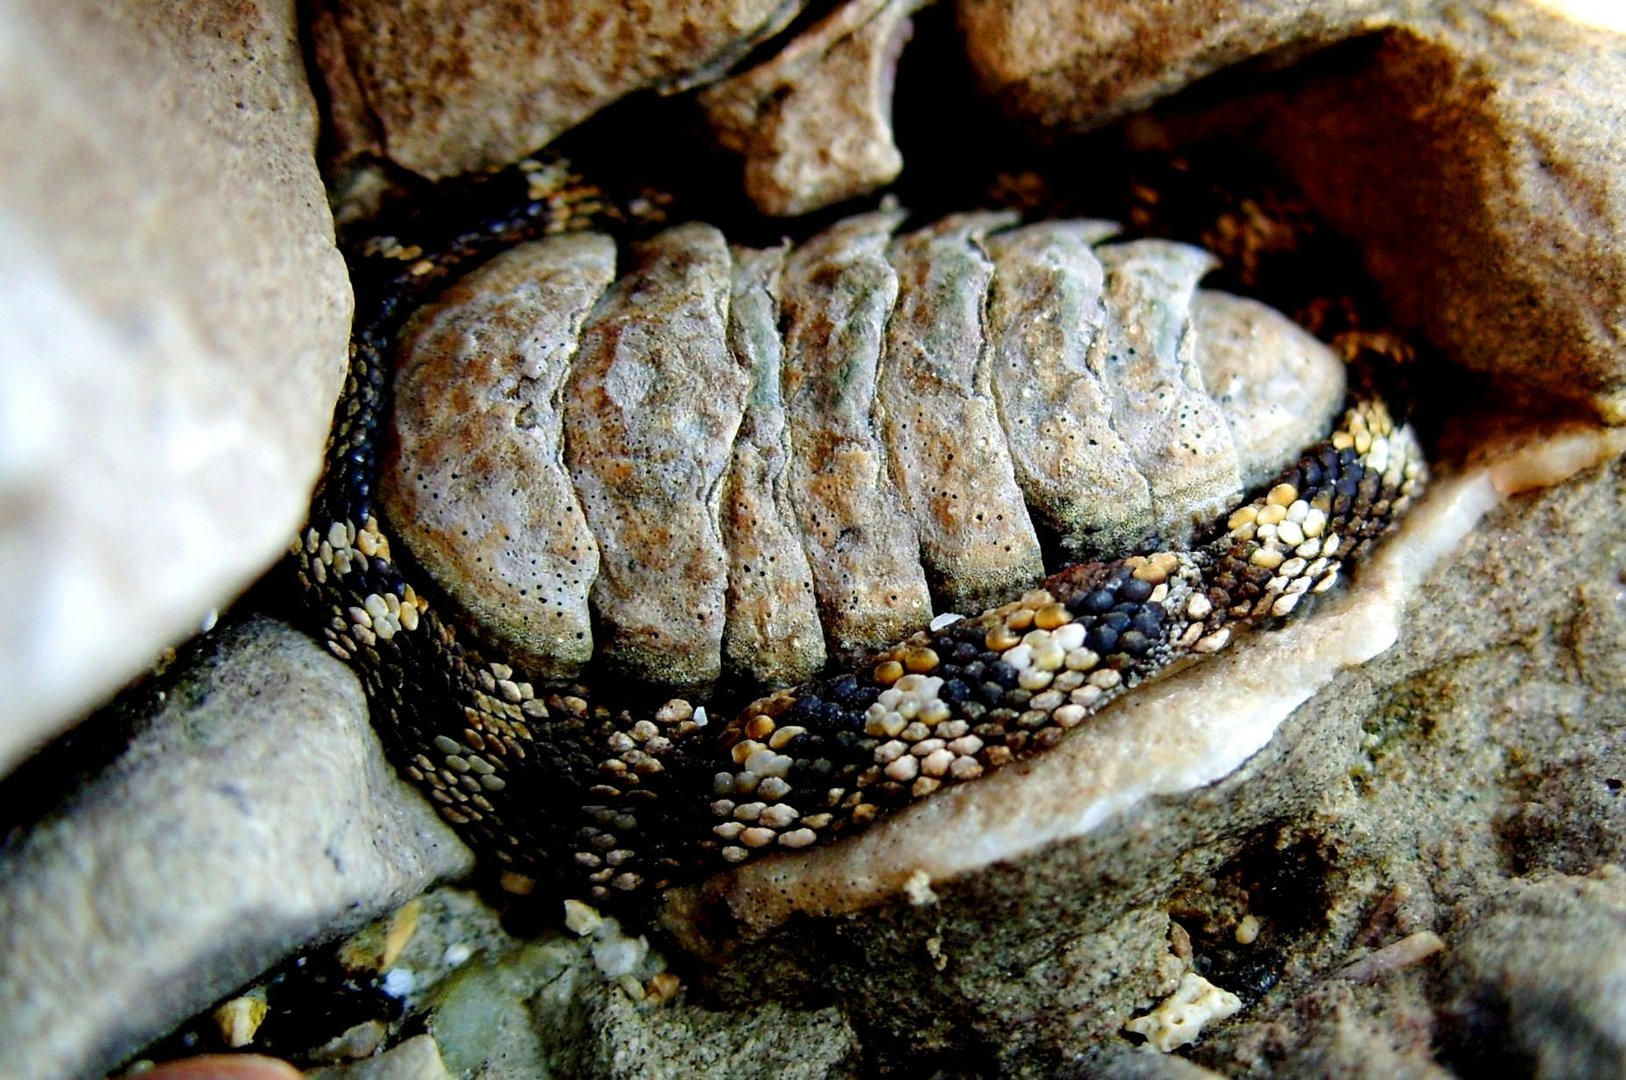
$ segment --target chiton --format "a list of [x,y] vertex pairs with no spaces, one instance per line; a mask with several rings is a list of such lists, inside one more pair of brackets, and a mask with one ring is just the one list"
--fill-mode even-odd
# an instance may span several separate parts
[[[1239,632],[1293,618],[1371,548],[1418,495],[1427,471],[1415,438],[1379,398],[1359,392],[1324,439],[1290,424],[1331,409],[1341,394],[1338,362],[1279,317],[1249,302],[1196,290],[1207,256],[1161,240],[1105,244],[1108,227],[1083,221],[1020,225],[1002,214],[962,214],[900,236],[892,210],[844,219],[797,247],[732,250],[715,228],[689,223],[633,245],[617,271],[614,244],[581,229],[597,196],[561,175],[529,178],[516,205],[473,221],[421,218],[415,235],[379,237],[360,251],[359,266],[394,268],[362,294],[350,369],[311,518],[292,552],[305,597],[331,652],[355,666],[391,755],[472,843],[518,871],[567,879],[598,901],[639,895],[683,877],[852,834],[890,811],[1049,748],[1110,702],[1175,666],[1225,648]],[[843,654],[886,632],[902,641],[752,703],[724,724],[681,697],[658,703],[614,675],[569,682],[577,658],[521,648],[466,618],[483,603],[501,615],[532,587],[510,581],[460,603],[454,574],[439,582],[430,548],[401,544],[407,506],[377,507],[382,472],[394,497],[446,502],[442,480],[485,502],[452,531],[474,538],[471,583],[527,529],[557,553],[552,576],[534,576],[541,622],[586,588],[616,648],[630,625],[623,672],[654,655],[679,657],[662,674],[698,683],[720,670],[732,612],[772,639],[781,602],[771,590],[731,608],[728,596],[756,584],[770,532],[806,562],[788,578],[826,622],[805,632]],[[386,455],[398,341],[405,359],[400,446]],[[853,580],[881,569],[881,605],[855,614]],[[1038,582],[1046,532],[1062,555],[1091,557]],[[1069,470],[1113,474],[1109,495],[1077,496]],[[1308,442],[1249,499],[1242,488],[1275,469],[1276,447]],[[683,596],[679,622],[665,623],[652,596]],[[1138,554],[1095,554],[1127,537]],[[932,606],[968,607],[997,604],[968,618]]]
[[383,467],[383,507],[412,554],[475,622],[535,675],[572,678],[598,652],[607,668],[643,682],[690,690],[726,678],[760,686],[786,686],[908,635],[943,613],[970,613],[1017,594],[1044,575],[1046,563],[1184,545],[1326,432],[1345,395],[1344,364],[1331,350],[1279,313],[1254,301],[1197,287],[1216,260],[1197,247],[1157,239],[1114,241],[1115,224],[1081,219],[1020,224],[1010,212],[961,213],[904,233],[901,210],[842,219],[803,243],[761,250],[730,245],[718,228],[691,222],[619,250],[609,235],[586,231],[520,244],[469,275],[411,320],[399,344],[394,449]]

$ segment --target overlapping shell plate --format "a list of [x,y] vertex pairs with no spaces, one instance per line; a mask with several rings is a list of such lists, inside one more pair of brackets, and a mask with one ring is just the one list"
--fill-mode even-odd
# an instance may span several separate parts
[[574,676],[598,650],[612,669],[644,681],[693,689],[727,675],[764,685],[788,685],[925,627],[936,613],[971,612],[1018,593],[1043,575],[1045,552],[1065,558],[1184,545],[1326,431],[1344,396],[1343,364],[1327,348],[1269,307],[1196,286],[1214,259],[1195,247],[1153,239],[1107,244],[1116,227],[1092,220],[1018,225],[1009,213],[964,213],[900,235],[903,213],[884,211],[844,219],[800,245],[761,250],[731,247],[717,229],[695,223],[670,229],[619,256],[610,237],[586,232],[517,246],[468,276],[412,322],[400,347],[395,452],[384,469],[385,510],[417,559],[477,623],[538,677]]
[[[312,522],[295,551],[301,580],[331,651],[355,665],[395,760],[477,847],[525,874],[563,875],[595,899],[627,895],[774,851],[796,851],[863,828],[889,811],[1043,750],[1135,685],[1297,612],[1306,593],[1327,589],[1415,497],[1425,471],[1414,439],[1377,398],[1360,398],[1320,443],[1344,391],[1342,362],[1291,323],[1256,303],[1196,289],[1212,258],[1163,239],[1104,244],[1112,227],[1087,220],[1018,225],[1005,213],[961,214],[898,236],[904,215],[889,209],[841,220],[800,245],[748,251],[705,224],[680,225],[622,251],[607,237],[566,228],[581,200],[533,194],[515,212],[376,256],[396,269],[357,326],[351,368]],[[636,683],[702,687],[726,672],[795,685],[724,719],[681,697],[640,707]],[[1037,584],[1047,550],[1066,561],[1101,553]],[[805,678],[830,656],[850,665],[846,674]],[[570,682],[593,649],[603,660]]]

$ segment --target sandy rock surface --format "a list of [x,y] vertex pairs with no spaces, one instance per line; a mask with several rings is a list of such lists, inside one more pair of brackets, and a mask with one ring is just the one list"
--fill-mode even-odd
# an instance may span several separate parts
[[1587,405],[1612,424],[1626,421],[1626,270],[1626,144],[1626,37],[1553,18],[1518,2],[1454,6],[1446,17],[1397,30],[1347,69],[1293,92],[1263,141],[1331,224],[1359,240],[1367,263],[1400,317],[1423,327],[1430,338],[1459,362],[1512,384]]
[[891,115],[893,81],[897,60],[912,31],[909,16],[929,0],[848,0],[761,65],[704,90],[698,100],[720,144],[744,157],[744,191],[763,213],[782,216],[803,214],[875,191],[894,180],[903,167],[903,157],[893,141]]
[[0,772],[199,626],[208,610],[229,600],[276,558],[303,515],[342,373],[350,293],[312,155],[318,118],[302,65],[293,4],[65,5],[18,2],[0,8],[0,151],[9,164],[0,180],[0,224],[11,252],[0,275],[0,317],[10,343],[0,355],[0,683]]
[[339,134],[349,140],[339,154],[375,151],[422,175],[437,178],[506,163],[545,145],[556,135],[630,92],[647,88],[677,88],[714,77],[745,56],[755,43],[783,28],[802,6],[795,0],[699,0],[638,6],[553,0],[496,7],[459,0],[331,0],[318,5],[313,31],[326,85],[347,125]]
[[1291,0],[1182,0],[1151,6],[1111,0],[958,0],[955,11],[970,62],[984,90],[1014,114],[1050,132],[1095,128],[1179,90],[1216,71],[1277,50],[1302,54],[1326,43],[1389,26],[1405,14],[1427,10],[1432,0],[1338,0],[1308,5]]
[[[278,622],[256,619],[216,632],[197,652],[96,720],[55,760],[73,770],[94,769],[72,796],[0,852],[0,1027],[9,1076],[29,1080],[99,1074],[187,1016],[316,936],[349,927],[405,901],[437,878],[468,872],[472,856],[384,760],[355,678],[307,637]],[[95,768],[101,730],[109,728],[106,766]]]

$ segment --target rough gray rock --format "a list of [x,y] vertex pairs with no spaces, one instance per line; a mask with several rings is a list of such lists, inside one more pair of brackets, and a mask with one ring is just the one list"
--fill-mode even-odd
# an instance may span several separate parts
[[804,214],[882,188],[897,177],[904,163],[892,135],[892,89],[897,59],[912,30],[909,16],[929,0],[848,0],[766,62],[704,90],[698,100],[720,144],[745,157],[743,189],[762,212],[783,217]]
[[318,6],[314,32],[329,93],[347,124],[337,133],[350,139],[340,156],[376,149],[406,168],[433,179],[510,162],[548,143],[553,137],[628,93],[645,88],[676,89],[715,77],[788,22],[802,6],[794,0],[704,0],[636,6],[556,0],[493,7],[464,0],[330,0]]
[[350,296],[312,154],[317,117],[304,72],[292,3],[67,5],[19,1],[0,8],[0,152],[9,164],[0,180],[0,225],[9,254],[0,277],[0,316],[9,344],[0,356],[0,685],[0,774],[73,716],[104,697],[243,588],[283,549],[304,512],[343,368]]
[[420,927],[397,961],[397,969],[414,976],[414,1008],[423,1007],[423,1024],[437,1044],[447,1072],[474,1080],[546,1080],[550,1077],[613,1078],[717,1078],[760,1075],[818,1078],[851,1075],[856,1045],[855,1034],[836,1008],[796,1009],[773,1003],[742,1010],[716,1011],[685,1001],[681,983],[643,937],[634,935],[584,905],[567,905],[567,930],[552,929],[532,939],[517,939],[502,929],[497,914],[468,892],[440,888],[424,896]]
[[827,642],[834,657],[849,657],[871,647],[874,641],[898,638],[931,620],[932,610],[925,577],[918,563],[918,537],[889,481],[886,451],[873,420],[876,377],[884,345],[886,325],[898,292],[897,275],[884,256],[885,246],[904,216],[896,211],[862,215],[835,224],[790,253],[782,281],[781,316],[785,345],[784,387],[791,432],[790,486]]
[[1626,870],[1612,865],[1594,879],[1558,875],[1537,879],[1516,879],[1460,928],[1461,937],[1445,976],[1451,990],[1444,1010],[1456,1023],[1448,1044],[1459,1069],[1466,1071],[1485,1064],[1515,1063],[1529,1074],[1550,1079],[1618,1075],[1626,1070],[1626,1016],[1621,1013],[1619,988],[1626,979]]
[[1260,485],[1323,434],[1344,398],[1344,363],[1329,349],[1264,305],[1195,288],[1213,258],[1199,248],[1157,239],[1091,247],[1111,230],[1099,222],[1050,222],[1014,229],[1011,213],[967,212],[893,238],[896,212],[842,220],[805,244],[763,251],[723,247],[716,229],[691,223],[640,247],[640,264],[605,291],[613,248],[608,237],[574,236],[521,247],[477,271],[413,320],[406,335],[384,504],[419,563],[535,677],[574,675],[598,644],[620,671],[687,692],[714,680],[722,664],[751,682],[779,688],[814,672],[826,659],[825,634],[838,654],[882,648],[927,620],[899,618],[926,588],[937,612],[974,613],[1017,594],[1044,575],[1034,512],[1065,550],[1084,555],[1129,551],[1155,537],[1177,544],[1241,496],[1242,476]]
[[730,559],[726,622],[723,643],[725,673],[772,685],[792,685],[815,674],[825,664],[826,652],[807,559],[801,543],[787,481],[791,453],[783,384],[783,344],[779,331],[779,280],[786,252],[783,248],[759,251],[734,248],[735,269],[729,316],[729,343],[737,360],[752,372],[752,387],[733,453],[723,504],[723,532]]
[[345,929],[398,905],[438,877],[467,872],[473,857],[384,761],[355,677],[306,637],[270,620],[255,619],[218,632],[119,707],[121,721],[135,727],[129,744],[114,760],[0,852],[0,1041],[6,1048],[8,1075],[25,1080],[98,1074],[303,943]]

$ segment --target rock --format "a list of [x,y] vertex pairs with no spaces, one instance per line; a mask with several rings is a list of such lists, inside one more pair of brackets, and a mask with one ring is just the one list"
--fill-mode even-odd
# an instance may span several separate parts
[[1098,222],[1049,222],[1014,229],[1010,213],[962,213],[894,238],[895,212],[846,219],[803,245],[763,251],[723,247],[717,230],[692,223],[639,248],[643,261],[610,287],[612,240],[585,234],[521,246],[473,274],[412,320],[405,335],[385,502],[419,564],[536,679],[575,675],[592,652],[594,627],[606,657],[624,673],[686,694],[716,678],[722,664],[747,681],[778,689],[816,672],[826,660],[825,633],[840,654],[883,648],[925,623],[897,618],[926,588],[937,611],[971,614],[1018,595],[1045,573],[1037,523],[1070,556],[1116,556],[1159,538],[1179,544],[1240,498],[1242,477],[1260,486],[1325,434],[1344,397],[1344,364],[1333,351],[1262,304],[1195,289],[1213,258],[1196,247],[1154,239],[1093,248],[1113,228]]
[[565,458],[589,525],[599,540],[601,561],[591,593],[604,657],[614,669],[638,679],[673,686],[704,686],[720,675],[728,562],[721,533],[721,489],[751,384],[751,371],[730,352],[727,333],[733,267],[727,244],[716,228],[695,223],[674,228],[634,247],[629,271],[608,289],[584,327],[575,365],[564,392]]
[[767,1002],[756,1008],[722,1011],[671,1002],[650,1002],[639,977],[657,969],[660,962],[643,961],[619,975],[607,975],[602,957],[606,944],[630,941],[613,924],[577,941],[553,937],[470,963],[438,991],[426,1021],[453,1073],[481,1080],[530,1080],[551,1077],[595,1077],[609,1080],[770,1075],[814,1079],[830,1076],[853,1057],[854,1034],[835,1007],[803,1010]]
[[243,588],[283,551],[304,513],[343,369],[350,293],[311,150],[318,130],[291,3],[237,5],[202,2],[185,6],[12,4],[0,15],[6,75],[0,88],[0,149],[11,164],[0,181],[0,224],[11,252],[0,278],[0,319],[11,343],[0,362],[0,678],[8,690],[0,726],[0,775],[75,715],[109,694]]
[[888,325],[876,396],[882,436],[889,450],[891,479],[914,523],[920,544],[920,557],[938,611],[972,614],[999,603],[1045,576],[1038,539],[1015,477],[1010,452],[996,406],[984,343],[983,309],[994,266],[979,247],[989,232],[1014,223],[1014,214],[957,214],[894,240],[888,255],[897,273],[899,292]]
[[958,0],[955,12],[967,55],[984,91],[1011,113],[1049,132],[1088,130],[1144,107],[1218,70],[1269,54],[1301,54],[1339,39],[1380,30],[1404,15],[1431,7],[1431,0],[1346,0],[1308,5],[1287,0],[1179,0],[1150,7],[1114,0]]
[[1454,17],[1414,24],[1386,35],[1366,59],[1290,93],[1262,140],[1323,216],[1358,242],[1371,272],[1403,321],[1419,325],[1458,364],[1495,374],[1503,383],[1582,403],[1612,424],[1626,420],[1626,251],[1615,241],[1626,229],[1626,61],[1620,35],[1576,26],[1523,4],[1503,2],[1453,8]]
[[790,42],[767,62],[701,91],[698,99],[721,145],[745,157],[744,190],[763,213],[781,216],[800,215],[872,192],[895,180],[904,164],[891,132],[892,90],[897,59],[912,30],[909,16],[928,0],[846,0],[826,17]]
[[1531,1075],[1556,1078],[1616,1075],[1626,1068],[1626,1018],[1620,1013],[1618,988],[1626,977],[1626,871],[1613,865],[1593,879],[1559,875],[1533,880],[1515,880],[1461,928],[1460,944],[1452,951],[1446,977],[1449,988],[1444,1011],[1454,1021],[1447,1052],[1460,1070],[1470,1071],[1485,1064],[1517,1064]]
[[[1611,687],[1582,678],[1547,628],[1572,624],[1576,583],[1616,577],[1620,523],[1590,508],[1621,505],[1626,473],[1612,458],[1626,441],[1607,433],[1485,453],[1494,470],[1442,480],[1401,534],[1330,609],[1127,698],[1033,763],[936,796],[840,845],[752,865],[667,897],[663,925],[708,961],[706,985],[728,1001],[755,1001],[821,986],[865,1022],[866,1062],[985,1057],[1001,1075],[1046,1076],[1162,999],[1170,914],[1188,927],[1194,969],[1245,1006],[1185,1053],[1221,1074],[1317,1075],[1317,1062],[1389,1061],[1403,1074],[1429,1076],[1430,972],[1455,946],[1440,905],[1458,905],[1465,925],[1508,868],[1504,822],[1525,781],[1506,767],[1509,743],[1526,759],[1575,760],[1583,777],[1619,777],[1622,760]],[[1237,756],[1213,774],[1187,758],[1175,786],[1100,796],[1197,747],[1185,742],[1205,724],[1228,726],[1213,745]],[[1622,637],[1596,616],[1585,623],[1588,656],[1621,655]],[[1498,495],[1591,463],[1575,480],[1498,507]],[[1409,947],[1431,926],[1446,941],[1443,954]],[[1241,736],[1268,708],[1272,733]],[[1470,534],[1458,563],[1432,562]],[[1101,753],[1061,764],[1098,739]],[[1368,662],[1336,674],[1337,666],[1364,653]]]
[[734,447],[723,504],[723,533],[730,560],[726,620],[723,643],[725,673],[768,685],[793,685],[815,674],[825,664],[826,654],[808,562],[802,546],[787,480],[791,449],[782,382],[783,344],[779,331],[779,282],[786,253],[783,248],[761,251],[735,248],[728,340],[737,362],[752,373],[752,388]]
[[202,1055],[202,1056],[165,1063],[149,1071],[139,1074],[151,1080],[300,1080],[305,1074],[285,1062],[259,1055],[243,1054]]
[[[66,766],[93,772],[64,802],[21,831],[0,856],[0,1042],[7,1046],[9,1075],[26,1080],[98,1074],[302,944],[343,930],[399,904],[437,877],[467,872],[472,856],[384,762],[358,684],[350,673],[303,635],[267,619],[253,619],[205,638],[170,670],[75,735]],[[103,768],[93,761],[97,733],[110,724],[111,760]],[[37,761],[31,781],[50,791],[50,766]]]
[[315,1069],[305,1074],[306,1080],[451,1080],[451,1074],[447,1071],[433,1037],[426,1034],[410,1038],[374,1057],[345,1065]]
[[[394,162],[429,178],[439,178],[515,161],[621,97],[641,88],[676,89],[715,77],[789,22],[802,5],[794,0],[702,0],[634,8],[621,4],[543,3],[495,9],[462,0],[416,0],[408,5],[384,0],[341,0],[319,6],[314,30],[326,84],[353,142],[337,149],[341,157],[379,147]],[[357,131],[359,116],[370,118],[372,131]]]
[[463,279],[413,319],[400,340],[392,450],[383,467],[382,497],[391,520],[415,557],[457,603],[540,677],[572,677],[591,656],[594,647],[588,601],[601,556],[564,462],[561,397],[588,314],[615,276],[615,244],[606,235],[583,233],[554,237],[510,250]]
[[[1505,385],[1582,404],[1611,424],[1626,421],[1626,327],[1620,296],[1626,285],[1626,255],[1613,240],[1626,226],[1626,149],[1626,56],[1617,33],[1517,0],[1350,0],[1329,4],[1181,2],[1143,11],[1112,0],[962,0],[956,10],[971,61],[984,85],[1011,114],[1056,134],[1091,128],[1138,109],[1228,65],[1267,53],[1301,56],[1358,34],[1368,39],[1324,60],[1313,56],[1242,108],[1246,95],[1223,97],[1209,124],[1259,141],[1305,192],[1317,213],[1354,240],[1401,321],[1419,326],[1457,363],[1496,375]],[[1191,96],[1199,114],[1215,96]]]

